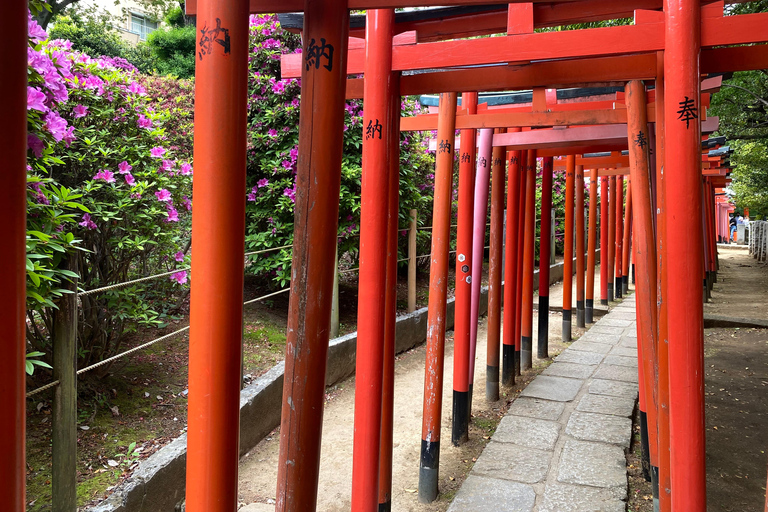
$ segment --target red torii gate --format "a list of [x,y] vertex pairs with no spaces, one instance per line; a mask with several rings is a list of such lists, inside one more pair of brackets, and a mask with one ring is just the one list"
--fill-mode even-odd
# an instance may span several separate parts
[[[281,3],[251,0],[250,12],[305,11],[305,50],[302,57],[302,114],[296,204],[296,231],[288,333],[278,503],[279,510],[313,510],[315,502],[324,376],[337,215],[343,110],[348,73],[365,73],[372,85],[370,97],[385,100],[391,71],[504,63],[499,68],[428,73],[400,78],[400,93],[445,91],[445,122],[438,125],[438,135],[452,140],[456,90],[487,90],[508,88],[517,77],[535,87],[601,81],[656,79],[669,102],[658,98],[656,172],[660,190],[661,279],[638,287],[638,307],[644,285],[666,297],[659,311],[655,353],[642,358],[658,358],[659,428],[668,430],[670,462],[657,464],[672,474],[660,474],[662,511],[671,504],[676,511],[705,509],[702,377],[702,311],[700,305],[703,241],[701,188],[699,123],[691,119],[700,112],[700,73],[767,67],[765,47],[714,48],[765,41],[766,14],[720,17],[715,9],[702,9],[696,0],[664,0],[665,13],[639,11],[636,26],[532,34],[540,7],[556,6],[565,22],[588,21],[617,14],[602,1],[510,3],[516,14],[529,13],[506,27],[516,34],[497,38],[456,41],[422,43],[392,47],[384,9],[438,3],[406,0],[287,0]],[[196,98],[194,260],[190,339],[190,395],[187,506],[190,511],[230,511],[236,506],[238,409],[242,283],[242,259],[245,183],[245,106],[248,0],[203,0],[187,3],[197,11],[199,25],[220,23],[229,30],[231,44],[198,61]],[[0,85],[3,96],[0,148],[4,155],[0,170],[0,211],[6,220],[8,249],[0,254],[4,295],[0,315],[1,331],[9,334],[0,369],[0,398],[9,410],[0,423],[0,468],[0,508],[16,512],[24,509],[24,343],[25,79],[25,3],[11,1],[0,20],[7,41],[0,63],[7,76]],[[367,70],[362,50],[348,50],[349,8],[366,9],[382,23],[367,27],[367,42],[384,41],[383,60],[391,49],[392,65],[383,77],[381,60]],[[375,201],[376,214],[365,212],[368,240],[387,240],[392,203],[385,208]],[[371,286],[387,272],[389,258],[374,258],[361,273],[361,285]],[[592,72],[566,78],[561,70],[580,66],[579,61],[527,63],[539,59],[583,59],[592,59]],[[366,303],[386,331],[386,294],[381,290],[368,290],[378,295]],[[646,66],[634,76],[605,69],[608,59],[620,59],[631,68],[642,58]],[[447,241],[447,228],[435,232],[434,265],[448,262],[442,248]],[[386,158],[371,173],[364,190],[385,184]],[[387,136],[396,116],[388,107],[375,118]],[[666,235],[666,218],[676,218],[677,228],[691,235],[686,239]],[[360,488],[352,501],[367,510],[374,490]],[[660,2],[620,2],[624,13],[636,8],[660,8]],[[440,5],[485,5],[498,0],[439,0]],[[642,167],[643,153],[632,147],[633,169]],[[386,343],[386,334],[375,333],[364,343]],[[447,168],[447,156],[438,155],[439,170]],[[639,317],[639,325],[655,314],[651,310]],[[365,431],[381,430],[372,418]],[[387,183],[386,202],[392,201],[392,185]],[[676,311],[676,322],[668,322],[669,309]],[[451,183],[445,170],[441,187]],[[495,22],[473,30],[492,30]],[[456,17],[455,28],[467,17]]]

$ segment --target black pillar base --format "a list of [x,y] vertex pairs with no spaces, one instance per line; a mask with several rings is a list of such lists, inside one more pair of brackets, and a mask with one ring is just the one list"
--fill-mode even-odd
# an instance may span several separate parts
[[634,285],[636,283],[635,274],[635,263],[631,264],[631,270],[632,284]]
[[572,313],[570,309],[563,309],[562,338],[563,342],[570,342],[572,339],[572,334],[571,321]]
[[624,275],[623,277],[622,275],[622,294],[627,296],[628,292],[629,281],[629,277],[628,275]]
[[452,435],[452,442],[454,446],[459,446],[469,440],[468,439],[469,411],[469,392],[464,392],[453,390],[453,397]]
[[587,299],[585,302],[585,322],[588,323],[593,323],[593,319],[594,301],[593,299]]
[[538,315],[538,327],[537,354],[539,359],[543,359],[548,358],[548,337],[549,301],[549,296],[539,296]]
[[607,285],[608,298],[608,302],[610,302],[614,301],[614,288],[613,282],[609,282]]
[[576,314],[577,322],[577,327],[583,328],[586,326],[585,319],[585,306],[584,301],[577,301],[577,316]]
[[606,297],[606,299],[600,299],[601,306],[602,305],[607,306],[609,305],[609,301]]
[[521,373],[521,351],[518,346],[515,351],[515,357],[514,361],[515,365],[515,375],[520,377]]
[[521,354],[520,352],[521,359],[520,361],[521,369],[532,369],[532,338],[529,336],[521,336]]
[[486,366],[486,400],[490,402],[499,401],[499,366]]
[[622,296],[622,278],[620,275],[619,277],[615,277],[614,289],[615,297],[617,298],[621,298]]
[[438,494],[439,463],[440,445],[440,441],[429,442],[422,439],[421,446],[418,493],[420,503],[431,503],[437,498]]
[[647,417],[646,413],[644,411],[640,411],[640,426],[641,448],[641,463],[643,476],[646,481],[651,482],[651,471],[650,456],[648,432]]
[[515,354],[514,345],[503,344],[502,347],[502,378],[501,382],[504,387],[512,387],[515,383]]
[[391,500],[383,503],[379,503],[378,510],[378,512],[391,512],[392,508],[391,507]]

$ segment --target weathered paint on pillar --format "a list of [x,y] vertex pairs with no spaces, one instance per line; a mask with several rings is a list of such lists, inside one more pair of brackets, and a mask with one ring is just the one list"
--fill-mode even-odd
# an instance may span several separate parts
[[536,176],[536,150],[528,150],[526,167],[525,224],[524,230],[525,236],[523,254],[522,305],[521,342],[521,369],[532,369],[532,326],[533,304],[533,284],[535,249],[535,198]]
[[3,249],[0,253],[0,287],[3,291],[0,300],[0,330],[3,334],[2,353],[0,360],[0,402],[4,405],[0,420],[0,511],[21,512],[25,509],[25,404],[26,376],[24,371],[26,347],[25,329],[26,295],[26,193],[27,103],[27,2],[7,2],[0,17],[0,33],[4,34],[4,47],[0,55],[0,67],[4,75],[0,85],[3,101],[0,105],[0,112],[3,122],[0,126],[0,197],[0,213],[3,219]]
[[[705,442],[703,362],[703,312],[701,283],[703,243],[699,217],[701,207],[700,186],[700,66],[700,3],[693,0],[665,0],[665,58],[664,62],[665,84],[665,144],[671,151],[665,152],[666,214],[668,227],[674,224],[674,230],[668,229],[666,235],[668,275],[668,309],[676,321],[668,323],[672,510],[704,510],[706,505]],[[682,231],[686,237],[678,236]]]
[[392,114],[392,40],[394,33],[394,11],[390,9],[372,9],[366,13],[366,44],[361,195],[360,263],[359,271],[354,430],[353,463],[351,503],[353,510],[374,510],[378,505],[378,479],[381,430],[383,377],[386,314],[387,276],[390,203],[389,190],[391,170],[390,161],[390,144],[400,143],[391,140],[389,120]]
[[291,288],[286,343],[285,380],[283,390],[276,510],[296,512],[315,509],[319,468],[330,311],[337,229],[342,151],[349,18],[346,1],[306,0],[303,35],[305,64],[302,70],[301,111]]
[[[515,385],[515,337],[516,311],[520,308],[517,300],[518,262],[518,251],[519,201],[521,177],[520,151],[510,151],[508,157],[508,178],[509,182],[507,197],[507,225],[505,249],[505,275],[503,321],[502,372],[502,385],[507,386]],[[517,127],[508,131],[520,131]]]
[[585,328],[585,260],[584,197],[584,187],[583,166],[577,165],[575,168],[575,227],[576,269],[576,283],[577,327]]
[[596,258],[597,232],[597,204],[598,170],[595,168],[590,170],[589,199],[588,235],[587,252],[586,282],[585,299],[585,323],[593,323],[594,297],[594,289]]
[[576,166],[575,163],[575,155],[568,155],[566,158],[566,180],[565,203],[564,238],[564,264],[563,287],[563,299],[562,340],[567,342],[572,340],[572,298],[573,276],[574,230],[574,202],[575,196],[574,191]]
[[440,434],[442,403],[447,285],[451,213],[452,185],[455,135],[455,122],[457,98],[456,93],[441,93],[440,98],[438,124],[434,199],[433,204],[433,220],[427,334],[427,346],[424,393],[422,435],[418,494],[421,502],[432,502],[437,498],[440,445]]
[[[468,439],[469,411],[469,352],[471,332],[472,274],[472,257],[474,210],[474,181],[476,158],[476,130],[461,130],[459,172],[458,207],[455,298],[453,386],[452,442],[457,445]],[[462,96],[462,106],[471,114],[477,113],[477,92],[464,92]]]
[[[490,232],[489,273],[487,344],[486,386],[486,401],[495,401],[499,399],[499,361],[501,325],[502,285],[502,259],[504,200],[506,180],[506,170],[505,147],[493,147],[492,158],[491,209]],[[499,133],[506,130],[500,129]]]
[[537,355],[539,359],[548,358],[549,324],[549,288],[550,266],[549,262],[551,249],[552,207],[553,157],[543,157],[542,164],[541,213],[539,222],[540,228],[539,273],[539,279],[538,294],[539,298],[538,313]]

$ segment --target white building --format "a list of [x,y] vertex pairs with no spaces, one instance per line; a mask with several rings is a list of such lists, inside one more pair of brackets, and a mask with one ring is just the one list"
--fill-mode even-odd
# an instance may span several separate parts
[[95,6],[100,10],[108,12],[117,18],[121,22],[115,27],[119,32],[121,37],[131,44],[135,45],[142,41],[146,41],[147,36],[152,32],[156,30],[160,24],[155,15],[149,12],[138,2],[134,0],[120,0],[119,4],[116,4],[115,0],[82,0],[80,3],[86,6]]

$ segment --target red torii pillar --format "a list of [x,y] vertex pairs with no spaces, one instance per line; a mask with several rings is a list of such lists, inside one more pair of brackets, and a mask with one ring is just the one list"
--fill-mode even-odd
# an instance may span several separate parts
[[392,85],[392,40],[394,32],[394,11],[390,9],[374,9],[366,12],[366,47],[361,196],[361,216],[358,312],[358,338],[356,356],[356,372],[353,463],[351,505],[353,510],[375,510],[378,506],[378,481],[381,429],[387,283],[387,251],[382,249],[382,242],[389,239],[390,144],[400,144],[392,139],[387,120],[391,117]]
[[522,294],[521,359],[521,368],[532,369],[532,327],[534,262],[535,252],[534,246],[535,240],[535,199],[536,177],[536,150],[530,149],[527,153],[527,163],[525,168],[526,180],[525,200],[524,235]]
[[584,302],[585,298],[585,252],[584,244],[585,240],[584,221],[584,174],[582,165],[576,165],[575,182],[575,240],[576,256],[576,302],[577,308],[576,312],[577,326],[581,328],[585,327],[585,306]]
[[315,62],[302,66],[301,119],[299,130],[299,150],[291,289],[286,344],[285,375],[283,391],[276,510],[296,512],[315,510],[319,469],[326,367],[330,325],[331,301],[335,264],[345,99],[349,13],[346,0],[320,1],[306,0],[303,34],[305,60],[311,43],[323,40],[335,49],[331,57],[317,56]]
[[609,268],[609,210],[610,196],[609,181],[609,177],[604,176],[600,178],[600,240],[600,296],[602,305],[608,305],[609,301],[609,283],[610,279]]
[[700,225],[701,198],[700,185],[700,92],[701,12],[698,0],[665,0],[665,54],[664,65],[666,102],[665,107],[665,145],[671,150],[665,153],[665,201],[667,221],[674,222],[674,231],[667,230],[666,236],[668,280],[667,301],[670,314],[674,314],[675,322],[668,322],[672,510],[706,510],[705,442],[703,360],[703,310],[701,288],[703,240]]
[[632,233],[633,212],[632,203],[633,198],[632,193],[632,186],[631,179],[628,178],[624,221],[622,251],[622,273],[621,280],[622,294],[627,294],[628,290],[630,269],[630,256]]
[[[515,337],[517,314],[519,303],[517,299],[518,267],[518,242],[519,208],[520,186],[522,179],[520,151],[510,151],[508,158],[508,177],[509,181],[507,199],[507,225],[505,255],[505,278],[503,320],[502,375],[501,379],[502,385],[509,387],[515,383],[516,352],[517,341]],[[513,128],[508,131],[519,131],[519,128]]]
[[426,503],[434,501],[438,494],[441,416],[442,406],[446,308],[448,261],[455,131],[455,122],[457,97],[456,93],[441,93],[440,98],[434,196],[429,299],[428,308],[427,347],[425,375],[421,449],[418,493],[420,501]]
[[569,342],[572,338],[572,294],[573,272],[574,237],[574,184],[576,167],[575,162],[575,155],[568,155],[566,158],[566,186],[565,209],[564,232],[565,237],[564,244],[564,267],[563,283],[562,328],[562,341]]
[[623,245],[624,207],[624,175],[617,176],[616,209],[615,262],[615,274],[614,293],[616,298],[622,298],[622,279],[623,273],[622,269]]
[[549,323],[549,290],[551,242],[551,220],[552,198],[553,166],[553,157],[543,157],[542,162],[542,175],[540,229],[539,272],[539,285],[538,294],[539,298],[538,313],[538,332],[537,343],[538,349],[537,354],[539,359],[548,359]]
[[597,202],[598,170],[594,167],[590,172],[589,202],[587,264],[586,287],[585,312],[585,323],[593,323],[594,297],[594,285],[596,257],[597,217]]
[[196,100],[194,154],[196,171],[193,189],[195,200],[192,224],[192,251],[195,260],[191,276],[189,360],[189,397],[186,501],[189,512],[228,512],[237,508],[237,482],[239,455],[239,415],[241,375],[243,311],[243,262],[245,222],[246,118],[248,38],[248,0],[202,0],[198,5],[198,26],[220,26],[228,30],[230,47],[213,44],[212,50],[196,61]]
[[528,150],[522,150],[520,153],[520,183],[518,201],[518,222],[517,235],[518,239],[517,246],[518,251],[517,258],[516,306],[515,335],[515,371],[516,375],[521,375],[521,363],[522,359],[521,350],[522,343],[523,279],[525,232],[526,201],[527,193],[528,171],[527,173]]
[[3,99],[0,112],[3,122],[0,126],[0,186],[0,214],[3,218],[5,247],[0,253],[0,266],[3,270],[0,280],[0,287],[3,291],[0,308],[0,330],[3,334],[3,352],[0,358],[0,401],[4,409],[0,422],[0,493],[0,511],[21,512],[25,509],[25,397],[26,385],[25,364],[26,342],[25,334],[26,292],[26,199],[27,53],[27,2],[9,2],[4,7],[0,22],[0,30],[6,41],[0,56],[0,67],[4,75],[0,88]]
[[618,197],[617,192],[617,181],[616,176],[610,176],[609,198],[608,233],[608,259],[607,257],[608,269],[607,277],[608,283],[608,300],[613,301],[615,297],[614,282],[614,276],[616,249],[615,241],[616,227],[617,222],[616,215],[617,210],[616,206]]

